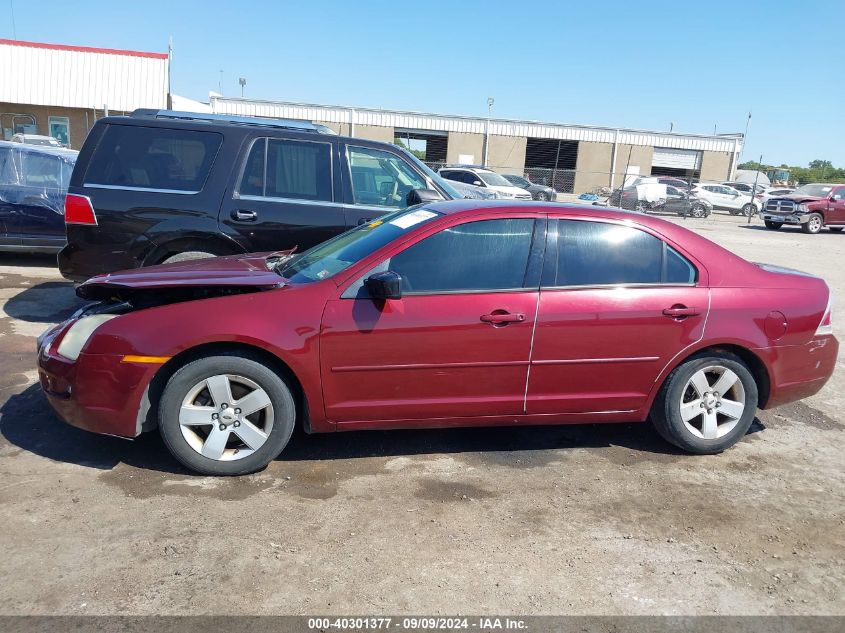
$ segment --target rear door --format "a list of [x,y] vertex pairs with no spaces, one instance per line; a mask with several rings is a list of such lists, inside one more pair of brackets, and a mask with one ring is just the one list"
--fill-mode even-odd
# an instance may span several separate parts
[[18,166],[15,160],[15,153],[12,147],[2,146],[0,150],[0,246],[13,246],[19,244],[19,240],[8,233],[7,224],[13,211],[13,204],[12,199],[18,187]]
[[220,222],[240,235],[251,251],[269,251],[297,247],[302,251],[346,230],[346,221],[336,176],[338,162],[336,141],[329,137],[314,139],[271,137],[256,137],[247,144],[237,172],[234,190],[225,198],[221,208]]
[[532,357],[526,407],[528,414],[584,413],[634,410],[644,405],[660,371],[679,351],[701,338],[709,307],[709,289],[700,283],[701,274],[696,265],[660,239],[638,228],[607,222],[580,220],[550,220],[549,232]]
[[432,188],[428,179],[412,165],[398,152],[346,143],[341,150],[344,169],[344,177],[347,184],[346,191],[345,220],[348,228],[367,222],[377,217],[407,207],[407,196],[410,190]]
[[7,228],[10,235],[18,238],[23,246],[60,248],[65,241],[65,229],[63,211],[63,200],[72,169],[60,157],[46,153],[28,151],[21,153],[21,179],[16,202],[7,222]]

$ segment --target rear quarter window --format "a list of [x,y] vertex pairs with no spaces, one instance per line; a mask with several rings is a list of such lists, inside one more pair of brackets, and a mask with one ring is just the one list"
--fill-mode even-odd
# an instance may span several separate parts
[[85,176],[85,185],[133,188],[194,193],[202,191],[222,141],[222,135],[215,132],[136,126],[110,125],[96,147]]

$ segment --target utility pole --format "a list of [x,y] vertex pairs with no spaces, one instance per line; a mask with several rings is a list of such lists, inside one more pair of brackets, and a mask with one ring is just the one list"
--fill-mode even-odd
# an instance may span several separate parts
[[244,93],[244,88],[247,82],[246,78],[240,76],[238,81],[241,88],[241,95],[243,99]]
[[[763,156],[761,153],[758,163],[758,168],[755,172],[755,178],[753,190],[751,194],[751,204],[753,205],[754,201],[757,191],[757,187],[760,171],[762,167],[762,160]],[[752,212],[748,214],[747,219],[747,224],[750,224],[752,215],[754,214],[752,209]]]
[[484,167],[488,166],[489,148],[490,126],[490,121],[492,113],[492,109],[494,102],[494,97],[487,97],[488,115],[486,123],[485,140],[483,162]]
[[745,131],[743,137],[743,144],[742,148],[743,148],[740,152],[740,159],[747,144],[747,138],[749,126],[752,115],[751,111],[749,111],[746,122]]

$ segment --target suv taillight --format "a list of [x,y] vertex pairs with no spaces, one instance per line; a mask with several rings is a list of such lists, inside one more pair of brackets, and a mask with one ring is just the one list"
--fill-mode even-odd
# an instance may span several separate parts
[[90,199],[88,196],[73,194],[67,194],[65,200],[65,220],[66,224],[97,225],[97,219]]
[[832,301],[829,297],[828,303],[820,324],[815,333],[815,336],[829,335],[833,335],[832,324]]

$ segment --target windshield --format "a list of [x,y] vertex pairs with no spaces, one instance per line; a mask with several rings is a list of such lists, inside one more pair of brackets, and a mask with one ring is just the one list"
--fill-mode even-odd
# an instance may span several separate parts
[[523,178],[515,175],[505,175],[504,178],[514,185],[518,187],[525,188],[531,186],[530,182]]
[[417,207],[403,210],[387,215],[337,236],[305,252],[278,271],[281,276],[294,283],[310,283],[326,279],[340,272],[371,254],[378,249],[409,231],[414,227],[431,221],[443,214]]
[[480,177],[488,186],[512,187],[512,184],[502,176],[497,173],[490,171],[476,171],[476,175]]
[[827,197],[830,193],[832,187],[828,185],[816,184],[808,184],[800,187],[792,193],[795,195],[803,195],[817,197]]
[[404,155],[415,164],[417,168],[421,170],[426,176],[432,180],[445,191],[453,199],[463,199],[464,196],[452,187],[447,180],[442,177],[417,158],[416,156],[400,147],[404,154]]

